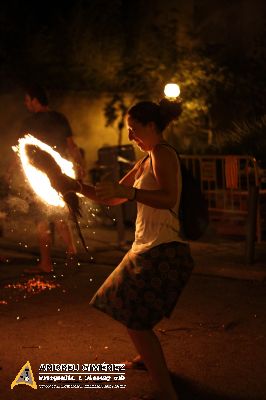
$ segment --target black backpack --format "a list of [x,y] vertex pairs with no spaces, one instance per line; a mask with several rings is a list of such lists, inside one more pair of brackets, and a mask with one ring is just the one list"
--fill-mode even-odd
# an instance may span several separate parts
[[[182,189],[179,210],[180,232],[183,239],[190,240],[197,240],[203,235],[207,228],[209,223],[208,203],[201,190],[200,183],[199,179],[195,178],[192,173],[182,162],[182,161],[177,153],[180,162],[182,179]],[[173,213],[175,211],[169,210]]]
[[[181,170],[182,182],[182,189],[179,209],[180,233],[183,240],[197,240],[202,236],[208,227],[209,221],[208,203],[203,193],[202,193],[199,179],[195,178],[190,170],[185,166],[175,148],[167,143],[163,144],[174,149],[179,160]],[[177,218],[177,214],[171,209],[168,210]]]

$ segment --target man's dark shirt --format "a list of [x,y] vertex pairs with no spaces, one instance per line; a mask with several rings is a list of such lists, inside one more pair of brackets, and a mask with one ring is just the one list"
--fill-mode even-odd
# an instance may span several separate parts
[[30,134],[49,145],[63,155],[66,151],[67,147],[67,138],[73,136],[71,128],[65,116],[59,112],[53,111],[46,111],[42,112],[33,113],[31,116],[24,120],[20,131],[21,135]]

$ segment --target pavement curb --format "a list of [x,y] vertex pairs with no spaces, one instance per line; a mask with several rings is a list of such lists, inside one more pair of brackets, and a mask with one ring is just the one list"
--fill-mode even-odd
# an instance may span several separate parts
[[266,281],[266,269],[265,271],[257,270],[254,269],[253,271],[249,270],[241,270],[241,271],[231,268],[217,267],[209,267],[197,266],[197,263],[196,265],[193,274],[198,275],[205,275],[209,277],[211,276],[232,279],[245,280]]

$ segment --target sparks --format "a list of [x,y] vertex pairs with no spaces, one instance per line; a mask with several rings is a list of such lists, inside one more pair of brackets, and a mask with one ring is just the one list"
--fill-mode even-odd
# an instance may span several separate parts
[[50,282],[44,281],[39,278],[33,278],[23,283],[20,282],[12,284],[8,284],[4,286],[5,288],[12,289],[17,289],[20,291],[25,291],[29,293],[34,293],[36,294],[48,289],[49,290],[60,287],[60,285],[53,282]]

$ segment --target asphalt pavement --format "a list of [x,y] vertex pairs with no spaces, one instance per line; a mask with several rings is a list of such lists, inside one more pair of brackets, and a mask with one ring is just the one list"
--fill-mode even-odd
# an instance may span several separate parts
[[[3,236],[0,240],[1,257],[0,294],[0,367],[0,391],[2,399],[65,399],[132,399],[138,396],[152,396],[153,388],[146,371],[127,370],[125,374],[125,388],[64,388],[41,387],[39,372],[40,364],[75,364],[81,366],[85,364],[119,363],[134,357],[135,351],[123,326],[102,313],[89,306],[89,299],[114,268],[130,245],[133,235],[132,229],[127,229],[123,246],[117,243],[116,228],[99,225],[81,226],[89,249],[86,254],[78,242],[79,256],[77,267],[70,269],[65,265],[65,253],[60,239],[56,237],[53,249],[54,273],[48,276],[23,275],[23,270],[38,263],[38,242],[31,222],[23,219],[16,221],[16,225],[11,221],[5,223]],[[265,362],[266,346],[266,323],[265,244],[256,244],[256,261],[252,266],[245,263],[245,242],[217,237],[211,233],[201,241],[192,243],[191,247],[196,263],[194,272],[178,303],[173,315],[156,326],[155,331],[161,341],[175,386],[182,400],[248,400],[266,400]],[[38,389],[34,390],[29,385],[17,385],[11,390],[10,385],[27,361],[29,360]]]

